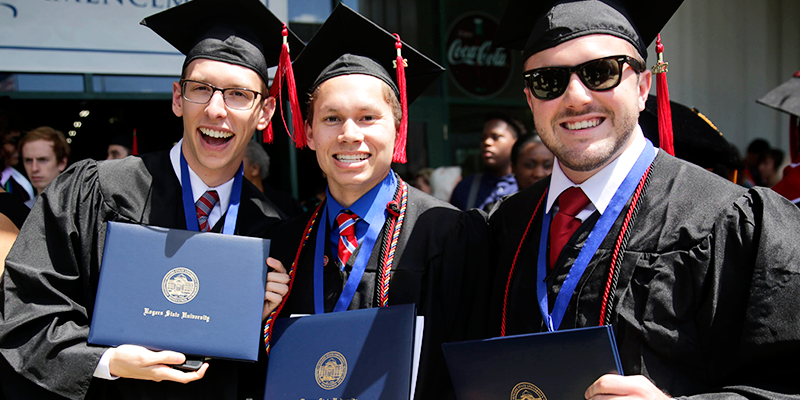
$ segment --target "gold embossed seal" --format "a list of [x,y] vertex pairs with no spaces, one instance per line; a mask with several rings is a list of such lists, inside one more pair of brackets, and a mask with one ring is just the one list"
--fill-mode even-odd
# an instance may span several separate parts
[[545,400],[547,399],[544,393],[536,386],[531,383],[525,382],[521,382],[514,387],[511,394],[511,400]]
[[177,304],[185,304],[195,298],[199,290],[199,280],[196,274],[188,268],[179,267],[171,270],[165,275],[162,281],[162,291],[165,297],[171,302]]
[[347,372],[347,362],[345,358],[341,353],[334,351],[330,351],[322,356],[317,363],[315,370],[315,375],[316,381],[320,387],[326,390],[332,390],[339,386],[345,379]]

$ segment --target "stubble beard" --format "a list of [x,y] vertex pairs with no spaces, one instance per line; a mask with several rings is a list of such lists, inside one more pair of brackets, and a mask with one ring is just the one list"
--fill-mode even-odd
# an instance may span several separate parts
[[[572,148],[555,137],[555,133],[557,126],[553,123],[548,127],[551,133],[548,138],[542,137],[544,143],[556,157],[560,165],[574,171],[586,172],[595,170],[604,166],[614,159],[618,154],[621,148],[627,144],[638,123],[638,113],[632,113],[625,110],[620,118],[612,111],[604,107],[594,107],[578,112],[567,110],[559,114],[554,120],[559,120],[566,117],[576,117],[595,112],[599,112],[606,115],[614,135],[601,139],[592,145],[590,151]],[[537,125],[537,130],[542,131]]]

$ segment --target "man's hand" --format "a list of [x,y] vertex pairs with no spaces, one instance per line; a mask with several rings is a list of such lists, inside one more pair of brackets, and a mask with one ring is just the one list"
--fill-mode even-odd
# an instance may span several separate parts
[[667,400],[671,398],[657,388],[649,379],[641,375],[633,376],[624,376],[608,374],[601,377],[592,384],[585,392],[585,399],[590,400],[630,399]]
[[209,365],[205,362],[198,371],[190,372],[184,372],[171,368],[168,364],[177,365],[184,363],[186,358],[183,354],[171,351],[163,351],[155,352],[140,346],[132,345],[123,345],[110,349],[111,353],[109,360],[109,370],[112,376],[144,380],[160,381],[165,380],[186,383],[197,380],[203,377]]
[[267,273],[267,281],[262,318],[262,322],[266,320],[270,313],[279,305],[283,298],[288,292],[289,277],[282,263],[278,260],[270,257],[266,261],[268,266],[275,270]]

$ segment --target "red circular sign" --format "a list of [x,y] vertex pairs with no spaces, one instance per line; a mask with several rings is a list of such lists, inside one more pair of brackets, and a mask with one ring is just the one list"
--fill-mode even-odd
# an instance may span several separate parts
[[458,18],[449,31],[446,44],[448,70],[454,83],[469,96],[483,98],[492,97],[504,89],[510,80],[511,62],[508,50],[501,48],[492,48],[491,43],[498,26],[498,22],[488,15],[477,13],[470,13]]

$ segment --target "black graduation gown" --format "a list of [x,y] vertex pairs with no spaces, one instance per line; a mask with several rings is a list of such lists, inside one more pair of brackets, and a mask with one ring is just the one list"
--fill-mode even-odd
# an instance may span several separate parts
[[[694,396],[707,399],[730,398],[799,398],[798,363],[783,363],[800,357],[800,210],[768,190],[742,188],[659,150],[652,167],[649,185],[645,190],[621,266],[612,320],[625,375],[643,374],[671,396]],[[499,336],[503,297],[512,260],[531,214],[549,183],[549,178],[505,200],[489,219],[498,264],[490,313],[492,336]],[[510,288],[507,328],[508,335],[545,331],[536,297],[536,257],[544,208],[544,201],[523,247]],[[610,256],[630,200],[581,278],[566,311],[561,329],[599,325],[602,292],[608,278]],[[571,238],[546,280],[551,307],[568,271],[598,217],[597,211]]]
[[[476,313],[469,295],[476,290],[477,281],[462,277],[474,275],[474,269],[488,265],[488,253],[482,243],[475,242],[485,238],[486,230],[485,216],[477,210],[463,213],[452,206],[409,186],[407,211],[398,243],[390,280],[389,305],[415,303],[419,314],[425,317],[425,326],[418,379],[416,389],[416,399],[432,399],[453,398],[452,387],[441,348],[441,343],[471,339],[468,325],[474,320],[470,317]],[[292,314],[314,314],[313,273],[314,253],[318,221],[300,256],[292,289],[280,316],[287,317]],[[376,292],[379,263],[379,246],[375,245],[360,284],[350,306],[350,310],[377,307]],[[273,242],[286,253],[280,260],[288,267],[294,261],[302,234],[314,210],[288,222]],[[335,262],[330,262],[324,269],[324,290],[326,312],[332,311],[345,282]]]
[[[91,377],[105,348],[86,344],[96,291],[107,220],[186,229],[180,185],[171,165],[168,151],[106,162],[84,161],[74,165],[54,180],[36,203],[8,257],[4,284],[5,300],[0,327],[0,352],[11,367],[26,377],[3,377],[3,386],[9,398],[72,398],[224,399],[241,398],[263,392],[263,386],[250,388],[236,383],[257,368],[254,364],[212,360],[204,378],[189,384],[121,379],[111,381]],[[267,226],[279,220],[279,212],[250,182],[244,181],[236,230],[237,235],[260,236]],[[223,217],[213,230],[220,231],[224,221]],[[42,393],[39,386],[57,394]]]

